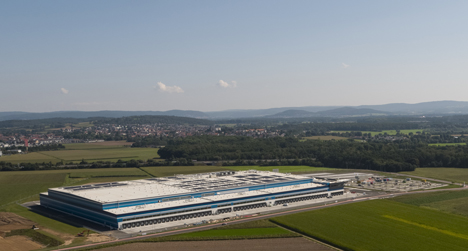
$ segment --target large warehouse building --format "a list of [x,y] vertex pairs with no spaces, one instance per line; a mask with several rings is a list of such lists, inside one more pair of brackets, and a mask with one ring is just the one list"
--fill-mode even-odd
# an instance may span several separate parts
[[177,175],[172,177],[154,178],[138,180],[66,187],[50,188],[47,193],[40,194],[40,202],[42,206],[63,212],[116,229],[124,229],[175,221],[181,221],[192,218],[209,216],[264,207],[271,207],[297,201],[311,200],[343,194],[344,180],[326,181],[303,176],[273,172],[251,170],[235,172],[231,171],[190,175]]

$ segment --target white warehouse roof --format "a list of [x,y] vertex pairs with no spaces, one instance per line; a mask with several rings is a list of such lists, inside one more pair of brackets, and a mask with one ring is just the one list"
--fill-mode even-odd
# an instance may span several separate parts
[[[154,178],[138,180],[107,183],[55,188],[50,188],[49,190],[76,196],[101,203],[117,203],[122,201],[126,201],[185,194],[190,193],[208,193],[228,189],[248,187],[283,182],[304,180],[311,179],[310,177],[272,172],[251,170],[247,171],[238,171],[234,174],[218,176],[214,173],[210,173],[190,175],[178,175],[171,177]],[[157,203],[168,205],[167,203],[176,203],[176,200],[171,202]],[[270,189],[264,189],[260,190],[268,193]],[[219,195],[224,192],[218,192],[216,197],[225,195]],[[225,172],[219,172],[219,175],[227,173]],[[196,200],[207,200],[200,198],[196,198]],[[210,195],[209,199],[215,199]],[[318,184],[310,184],[312,185],[319,186]],[[274,190],[279,188],[270,188]]]

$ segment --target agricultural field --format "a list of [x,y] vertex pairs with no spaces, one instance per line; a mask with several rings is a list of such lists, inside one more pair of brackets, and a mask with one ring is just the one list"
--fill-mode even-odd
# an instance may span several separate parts
[[425,208],[429,208],[452,214],[456,214],[468,217],[468,190],[463,190],[461,191],[443,191],[434,193],[416,194],[395,197],[391,200],[403,203]]
[[75,127],[83,128],[95,126],[91,123],[89,122],[79,122],[81,123],[73,124],[74,128]]
[[[64,169],[60,170],[26,171],[0,172],[0,203],[0,214],[11,213],[21,216],[39,225],[41,229],[45,229],[55,236],[59,236],[61,239],[73,241],[73,245],[79,243],[81,239],[75,239],[74,235],[86,229],[76,227],[31,211],[15,203],[22,203],[30,201],[35,201],[39,199],[39,193],[46,192],[48,188],[69,185],[73,185],[124,180],[139,179],[150,177],[147,173],[137,168],[105,168],[101,169]],[[24,227],[30,228],[31,224]]]
[[426,251],[431,250],[465,250],[468,245],[468,230],[465,226],[468,222],[468,218],[388,200],[373,200],[369,201],[344,205],[313,211],[274,218],[271,220],[285,227],[336,246],[345,250],[354,250],[358,251],[377,250],[387,251],[400,250]]
[[104,168],[100,169],[69,169],[55,170],[33,171],[22,171],[0,172],[0,196],[0,210],[2,210],[1,206],[24,198],[23,202],[30,200],[37,200],[39,192],[45,192],[48,188],[74,184],[78,184],[100,182],[105,182],[101,179],[108,179],[107,181],[138,179],[142,179],[150,176],[148,174],[137,168]]
[[226,251],[252,250],[259,251],[283,251],[287,250],[302,251],[331,251],[335,250],[304,238],[275,238],[273,239],[255,239],[233,240],[201,241],[184,241],[162,242],[140,242],[122,245],[123,246],[115,246],[99,249],[101,251],[120,251],[137,250],[142,251],[165,250],[179,250],[202,251],[217,251],[221,250]]
[[468,169],[462,168],[416,168],[416,170],[411,172],[401,172],[401,174],[405,174],[424,177],[437,179],[450,181],[453,182],[463,183],[464,182],[468,182]]
[[320,136],[316,136],[304,137],[304,139],[309,140],[346,140],[349,138],[344,137],[328,135],[322,135]]
[[441,143],[427,144],[430,146],[442,147],[445,146],[456,146],[461,145],[466,146],[467,144],[463,142],[461,143]]
[[300,237],[300,235],[294,233],[282,228],[276,227],[270,227],[266,228],[257,228],[235,229],[222,229],[222,228],[203,231],[189,233],[167,237],[162,237],[157,239],[153,239],[147,240],[151,242],[158,241],[190,241],[213,240],[225,240],[248,239],[278,238]]
[[[386,133],[389,135],[396,135],[398,131],[394,130],[383,130],[381,131],[360,131],[364,134],[365,133],[371,133],[372,136],[375,136],[380,134],[384,135]],[[419,132],[421,133],[424,131],[421,129],[408,129],[406,130],[400,130],[400,133],[403,134],[407,134],[411,133],[415,134]],[[343,133],[350,132],[352,131],[331,131],[331,133]]]
[[[148,243],[146,242],[154,243],[158,242],[201,241],[239,240],[256,239],[288,238],[301,237],[300,235],[280,227],[267,220],[259,220],[257,221],[248,222],[237,224],[232,224],[208,230],[161,237],[157,237],[136,241],[136,243]],[[105,245],[105,247],[109,247],[116,248],[116,246],[124,245],[127,246],[128,242],[126,243],[121,243]]]
[[84,143],[62,144],[65,146],[66,150],[83,150],[102,149],[113,149],[117,148],[128,147],[132,145],[133,144],[132,142],[120,141],[104,141],[104,142]]
[[0,172],[0,209],[1,211],[1,206],[29,196],[37,195],[38,193],[47,191],[48,187],[55,187],[62,186],[66,179],[67,173],[43,171],[45,172],[39,171],[23,172],[18,171],[14,172]]
[[279,172],[284,173],[306,173],[321,172],[336,171],[341,169],[331,168],[321,167],[299,166],[226,166],[225,168],[238,171],[250,170],[253,169],[261,171],[271,171],[274,169],[279,169]]
[[159,158],[159,155],[157,154],[158,148],[132,148],[128,147],[129,143],[127,142],[117,141],[115,142],[85,143],[71,144],[63,144],[66,148],[62,150],[52,151],[44,151],[25,154],[19,154],[1,157],[0,161],[10,162],[15,164],[28,162],[31,163],[38,163],[49,162],[56,163],[62,161],[66,163],[70,162],[77,163],[81,162],[83,159],[88,162],[107,161],[115,162],[119,160],[127,161],[133,159],[137,160],[141,159],[146,161],[148,159]]
[[158,166],[154,167],[142,167],[140,168],[147,172],[156,177],[173,176],[171,175],[178,174],[188,174],[201,173],[221,171],[231,170],[227,168],[229,167],[215,166]]

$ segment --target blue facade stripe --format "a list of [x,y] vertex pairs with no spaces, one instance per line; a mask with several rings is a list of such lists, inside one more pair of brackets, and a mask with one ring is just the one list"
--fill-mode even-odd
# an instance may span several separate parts
[[[269,200],[270,196],[273,200],[274,196],[296,194],[300,195],[302,193],[306,193],[312,191],[328,191],[328,188],[317,188],[297,190],[293,192],[284,192],[273,194],[268,194],[250,197],[246,198],[232,199],[220,201],[203,203],[193,205],[189,206],[180,206],[171,208],[151,210],[143,212],[135,213],[124,214],[118,215],[118,218],[134,218],[139,217],[150,214],[159,213],[165,213],[176,210],[196,209],[201,207],[205,207],[214,205],[230,203],[232,204],[238,202],[243,202],[253,200],[262,199]],[[157,215],[154,216],[157,217]]]
[[[105,210],[110,209],[125,207],[135,206],[147,204],[159,203],[160,200],[180,197],[181,196],[191,196],[194,198],[199,198],[203,194],[207,193],[205,190],[204,192],[194,193],[180,194],[175,196],[157,197],[149,199],[140,200],[126,201],[122,201],[117,203],[113,203],[103,204],[102,208]],[[311,183],[313,179],[305,179],[303,180],[286,182],[269,184],[252,186],[248,187],[249,191],[264,189],[279,187],[295,185],[306,184]],[[233,189],[228,189],[213,191],[209,192],[223,192],[235,190],[239,190],[241,188],[231,188]]]

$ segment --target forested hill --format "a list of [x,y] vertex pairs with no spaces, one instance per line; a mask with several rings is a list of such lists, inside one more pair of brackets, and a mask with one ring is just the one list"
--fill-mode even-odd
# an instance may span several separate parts
[[212,125],[215,123],[209,120],[203,119],[199,119],[186,117],[168,116],[153,116],[147,115],[149,116],[136,116],[117,118],[101,118],[92,122],[96,125],[103,124],[117,124],[121,125],[138,124],[154,124],[158,123],[165,124],[178,124],[183,125],[181,124],[200,125]]
[[410,141],[404,141],[391,143],[373,142],[364,143],[351,140],[347,141],[331,141],[309,140],[302,142],[295,138],[281,137],[263,139],[261,138],[256,139],[248,137],[229,137],[197,136],[170,140],[166,146],[157,152],[161,157],[169,160],[179,158],[194,159],[202,161],[207,160],[231,160],[286,159],[306,159],[314,158],[326,167],[357,169],[367,169],[385,171],[411,171],[418,167],[455,167],[468,168],[468,146],[428,148],[427,144]]
[[0,128],[27,128],[32,129],[46,126],[50,126],[52,128],[59,128],[63,127],[67,124],[76,124],[82,122],[90,122],[95,125],[108,124],[117,124],[121,125],[138,124],[154,124],[158,123],[165,124],[174,124],[207,125],[211,125],[215,123],[209,120],[184,117],[170,116],[153,116],[150,115],[146,116],[136,116],[117,118],[106,118],[96,117],[79,119],[77,118],[52,118],[48,119],[26,120],[14,120],[0,121]]

